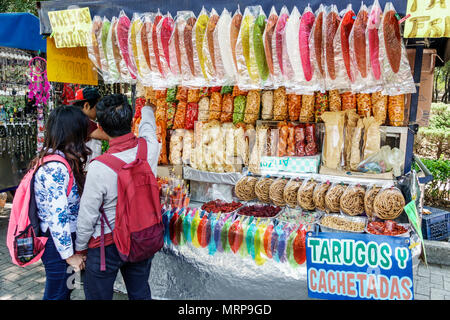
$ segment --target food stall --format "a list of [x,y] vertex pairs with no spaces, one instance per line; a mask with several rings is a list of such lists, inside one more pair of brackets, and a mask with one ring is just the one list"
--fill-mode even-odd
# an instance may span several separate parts
[[37,116],[34,95],[31,91],[30,82],[32,78],[30,62],[34,57],[46,52],[45,41],[39,33],[39,19],[34,15],[27,13],[0,13],[0,21],[2,25],[0,32],[0,192],[14,190],[27,169],[29,162],[36,154],[37,134]]
[[[244,0],[237,8],[218,0],[203,4],[190,2],[175,10],[171,2],[153,1],[152,5],[136,1],[124,2],[120,11],[102,2],[77,2],[76,8],[63,1],[40,2],[41,31],[64,43],[65,36],[56,17],[66,10],[83,20],[88,7],[92,24],[79,31],[86,36],[81,39],[96,70],[105,82],[136,84],[136,104],[132,131],[139,135],[140,111],[147,101],[154,104],[158,138],[162,144],[158,172],[166,245],[154,256],[150,281],[153,297],[164,299],[252,299],[367,298],[412,299],[414,294],[412,272],[423,253],[420,226],[422,208],[418,174],[413,168],[413,148],[424,42],[401,37],[404,24],[408,21],[406,1],[375,1],[365,4],[354,1],[313,1],[309,3],[288,1],[276,5],[263,0],[259,6]],[[382,287],[386,277],[401,278],[402,292],[395,281],[378,296],[371,292],[357,294],[326,292],[324,274],[326,270],[352,277],[362,272],[370,285],[374,280]],[[406,43],[414,50],[414,65],[408,59]],[[120,279],[115,288],[126,290]],[[430,175],[420,178],[423,184]],[[341,255],[348,251],[352,258]]]

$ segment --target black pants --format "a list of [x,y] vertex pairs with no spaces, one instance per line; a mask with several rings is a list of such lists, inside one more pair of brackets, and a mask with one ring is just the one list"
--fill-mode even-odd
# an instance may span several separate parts
[[122,261],[117,250],[116,246],[113,244],[105,247],[105,253],[106,271],[100,271],[100,248],[88,249],[85,271],[84,284],[84,289],[86,300],[112,300],[113,296],[113,287],[119,270],[120,270],[125,283],[129,299],[132,300],[151,300],[151,293],[148,281],[150,273],[152,257],[143,261],[135,263],[125,262]]

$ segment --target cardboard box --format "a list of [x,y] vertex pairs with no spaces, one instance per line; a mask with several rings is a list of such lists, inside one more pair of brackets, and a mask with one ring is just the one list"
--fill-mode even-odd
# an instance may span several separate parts
[[[436,49],[424,49],[423,53],[421,75],[418,104],[417,108],[416,123],[424,127],[428,126],[433,94],[434,73],[436,53]],[[408,59],[413,73],[414,73],[415,53],[417,49],[407,49]],[[410,104],[411,100],[411,96],[409,93],[406,97],[405,108],[405,122],[407,123],[409,119]]]

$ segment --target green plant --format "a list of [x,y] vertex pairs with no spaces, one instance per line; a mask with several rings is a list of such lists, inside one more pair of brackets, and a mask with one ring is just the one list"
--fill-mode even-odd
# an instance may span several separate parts
[[[425,188],[424,200],[427,205],[435,205],[447,207],[450,203],[450,160],[445,160],[441,157],[442,158],[437,160],[427,159],[420,159],[423,163],[430,171],[433,176],[433,180],[426,185]],[[418,170],[417,164],[415,169]]]
[[[450,104],[438,103],[432,103],[431,110],[430,119],[428,127],[424,127],[420,128],[417,136],[416,151],[419,154],[437,159],[441,158],[441,155],[448,156],[450,141]],[[424,150],[420,149],[424,148]]]

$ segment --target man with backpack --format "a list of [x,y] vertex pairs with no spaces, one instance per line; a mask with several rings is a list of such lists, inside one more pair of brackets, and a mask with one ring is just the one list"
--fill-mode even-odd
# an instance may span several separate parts
[[113,286],[119,269],[126,285],[129,299],[146,300],[152,298],[148,282],[153,255],[163,246],[163,229],[158,187],[155,176],[161,144],[157,141],[154,107],[146,106],[142,108],[142,118],[139,128],[139,139],[131,131],[133,113],[125,95],[113,94],[103,98],[97,105],[97,117],[100,127],[109,137],[110,148],[106,153],[91,162],[87,175],[83,194],[81,199],[77,225],[76,251],[82,254],[86,254],[84,288],[86,300],[111,300],[113,296]]

